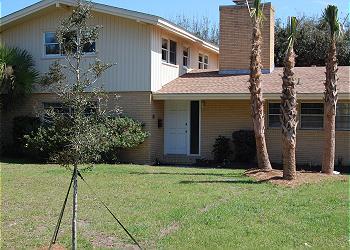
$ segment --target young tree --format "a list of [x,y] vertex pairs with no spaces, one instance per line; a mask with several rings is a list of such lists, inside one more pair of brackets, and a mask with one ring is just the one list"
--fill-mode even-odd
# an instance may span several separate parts
[[48,110],[44,116],[51,126],[45,126],[40,128],[33,140],[43,140],[45,134],[50,134],[52,139],[64,142],[62,147],[58,149],[53,157],[62,165],[73,171],[73,205],[72,228],[72,249],[77,249],[77,221],[78,189],[78,173],[84,166],[92,164],[100,158],[102,152],[106,152],[110,146],[111,138],[111,127],[109,123],[110,120],[108,116],[112,113],[118,113],[117,109],[107,111],[107,104],[108,98],[104,93],[100,82],[98,81],[103,73],[114,65],[103,63],[100,59],[95,59],[94,62],[86,61],[90,59],[84,57],[84,53],[88,50],[94,52],[95,50],[94,43],[99,37],[99,31],[101,27],[97,25],[88,25],[88,21],[91,16],[91,4],[82,0],[78,0],[77,5],[70,16],[62,20],[56,32],[56,36],[66,63],[62,63],[62,61],[57,61],[51,65],[49,71],[42,79],[42,83],[55,93],[62,102],[61,112],[56,112],[52,109]]
[[250,99],[251,101],[251,112],[256,141],[257,152],[258,166],[261,169],[266,170],[270,170],[272,169],[268,155],[266,142],[265,137],[264,107],[264,103],[261,85],[262,66],[261,61],[261,47],[262,41],[261,26],[263,19],[262,5],[260,0],[254,0],[254,7],[250,10],[251,16],[253,22],[252,45],[250,67],[250,78],[249,80],[250,84],[249,88],[251,95]]
[[282,79],[283,83],[282,85],[281,106],[281,114],[282,136],[282,143],[283,165],[283,178],[288,180],[292,180],[296,178],[296,161],[295,157],[296,141],[297,117],[297,106],[296,91],[295,87],[297,83],[294,70],[295,64],[295,59],[294,44],[296,32],[297,21],[296,17],[291,17],[288,25],[289,31],[288,48],[285,55],[284,63],[284,67]]
[[337,60],[337,51],[336,42],[341,32],[341,25],[338,18],[338,8],[333,5],[328,5],[325,10],[323,16],[325,21],[329,27],[330,40],[328,52],[326,62],[326,72],[325,91],[324,95],[325,105],[324,113],[325,119],[325,138],[323,155],[322,168],[322,172],[328,174],[333,174],[334,169],[335,149],[335,126],[336,110],[338,98],[337,87],[337,73],[338,69]]

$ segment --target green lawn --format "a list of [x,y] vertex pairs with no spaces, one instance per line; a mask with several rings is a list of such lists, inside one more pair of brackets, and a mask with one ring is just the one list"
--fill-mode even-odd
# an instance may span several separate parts
[[[244,176],[242,170],[206,169],[120,165],[100,165],[91,171],[85,173],[85,178],[95,190],[140,242],[144,248],[181,249],[230,249],[234,248],[245,249],[276,249],[307,248],[311,246],[317,249],[336,249],[349,247],[348,223],[349,199],[349,181],[331,181],[294,188],[275,186],[269,183],[258,183]],[[30,249],[48,245],[70,180],[70,172],[55,165],[38,165],[1,163],[2,216],[1,239],[2,248],[7,249],[23,248]],[[131,242],[107,212],[94,198],[84,183],[79,181],[78,227],[80,248],[130,248]],[[70,198],[59,237],[59,244],[70,248],[70,224],[71,202]]]

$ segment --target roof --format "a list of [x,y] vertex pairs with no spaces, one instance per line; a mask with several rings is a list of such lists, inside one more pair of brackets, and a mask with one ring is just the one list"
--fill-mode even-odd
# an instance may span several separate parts
[[[248,87],[249,75],[221,75],[218,71],[202,70],[195,70],[180,77],[165,85],[159,91],[154,93],[154,99],[232,99],[247,99],[250,97]],[[325,75],[325,67],[297,67],[295,70],[296,77],[299,78],[299,84],[296,86],[299,99],[323,99]],[[273,72],[262,76],[262,87],[265,98],[272,99],[279,99],[282,88],[282,81],[281,77],[283,73],[283,68],[276,68]],[[339,97],[342,99],[350,99],[350,84],[349,82],[350,66],[340,66],[338,73],[339,80],[338,83]]]
[[[122,17],[154,25],[176,34],[182,37],[198,43],[202,46],[216,53],[219,53],[219,47],[203,40],[181,27],[161,17],[144,13],[129,10],[93,2],[93,10],[99,12],[103,13]],[[0,19],[0,31],[7,29],[10,26],[24,20],[30,16],[39,13],[45,9],[49,8],[58,7],[61,5],[72,6],[76,5],[76,0],[43,0],[34,4],[15,12],[1,18]]]

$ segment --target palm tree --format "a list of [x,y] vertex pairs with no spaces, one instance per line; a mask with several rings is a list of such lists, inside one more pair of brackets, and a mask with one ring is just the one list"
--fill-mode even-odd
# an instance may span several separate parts
[[0,46],[0,85],[1,103],[3,108],[5,108],[11,103],[15,100],[21,100],[24,95],[31,93],[34,83],[37,82],[39,75],[38,71],[34,67],[35,65],[32,57],[27,51],[17,48],[11,48]]
[[269,159],[265,137],[264,107],[264,103],[262,91],[261,86],[261,76],[262,72],[261,70],[262,66],[261,61],[261,47],[262,41],[261,26],[263,18],[263,14],[262,9],[261,0],[255,0],[252,10],[249,9],[253,23],[252,44],[251,58],[250,67],[250,78],[249,80],[250,84],[249,88],[251,95],[250,99],[251,101],[251,112],[256,142],[257,153],[258,167],[264,170],[271,170],[272,168]]
[[341,33],[341,25],[338,18],[338,8],[333,5],[328,5],[325,10],[323,16],[325,23],[329,26],[330,36],[330,43],[326,60],[326,76],[324,97],[325,105],[324,111],[325,117],[325,138],[323,156],[322,168],[322,172],[328,174],[333,174],[334,169],[335,149],[335,127],[336,109],[338,97],[337,88],[337,74],[338,68],[336,46],[337,39]]
[[289,21],[288,30],[289,34],[288,43],[288,47],[285,55],[284,62],[284,67],[282,79],[283,83],[282,85],[281,106],[281,112],[282,140],[283,169],[283,178],[288,180],[292,180],[296,178],[296,160],[295,156],[296,144],[297,112],[297,106],[296,91],[295,87],[297,83],[294,70],[295,65],[295,61],[296,55],[294,51],[294,44],[296,32],[297,21],[296,17],[291,17]]

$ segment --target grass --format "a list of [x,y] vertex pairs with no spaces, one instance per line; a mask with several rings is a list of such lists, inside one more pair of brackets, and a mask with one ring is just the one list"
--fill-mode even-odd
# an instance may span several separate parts
[[[276,186],[269,183],[258,183],[243,175],[243,170],[206,169],[120,165],[99,165],[94,169],[84,174],[85,178],[99,195],[139,241],[144,248],[183,249],[230,249],[234,248],[245,249],[274,249],[307,248],[311,246],[317,249],[336,249],[349,247],[348,223],[349,199],[349,188],[348,181],[330,181],[293,188]],[[49,244],[70,179],[70,172],[55,165],[38,165],[11,163],[1,163],[2,212],[1,217],[2,221],[1,244],[3,249],[38,248]],[[79,186],[78,224],[79,236],[78,247],[103,249],[108,248],[130,248],[132,243],[108,213],[96,200],[81,180]],[[71,199],[70,197],[59,236],[59,244],[69,248],[70,242]]]

